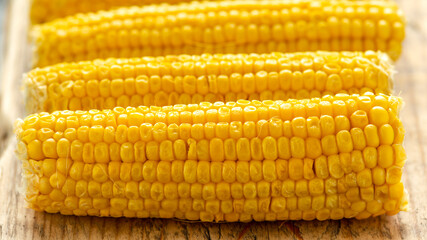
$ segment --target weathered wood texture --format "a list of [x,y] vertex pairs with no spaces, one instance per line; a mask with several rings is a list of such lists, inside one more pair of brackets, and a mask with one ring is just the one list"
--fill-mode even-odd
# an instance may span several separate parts
[[[4,58],[1,56],[4,56],[5,46],[5,34],[6,30],[5,31],[7,14],[6,2],[10,0],[0,0],[0,77],[2,73],[3,62]],[[7,133],[8,133],[7,128],[2,128],[3,124],[4,126],[4,121],[2,117],[0,117],[0,151],[1,153],[3,147],[5,147],[5,141]],[[0,106],[1,106],[2,98],[2,78],[0,78]],[[0,112],[2,108],[0,107]]]
[[[219,224],[178,222],[173,220],[125,219],[62,216],[35,212],[24,207],[23,197],[19,189],[21,185],[20,164],[14,156],[13,136],[7,140],[8,146],[3,152],[0,161],[0,239],[200,239],[398,239],[427,239],[427,173],[427,128],[425,124],[427,120],[427,65],[425,60],[427,53],[427,1],[423,0],[404,1],[400,0],[400,4],[408,18],[407,37],[402,58],[397,63],[395,80],[396,94],[404,97],[406,104],[402,112],[402,116],[407,132],[405,143],[407,151],[408,159],[405,169],[405,183],[410,195],[411,211],[391,217],[380,217],[361,221],[353,220],[331,221],[313,221]],[[27,0],[13,0],[9,9],[7,30],[4,36],[6,41],[1,88],[3,94],[1,104],[3,114],[0,118],[4,124],[0,129],[10,131],[11,121],[22,114],[22,101],[18,91],[22,73],[29,69],[29,49],[27,44],[25,11],[28,7]]]

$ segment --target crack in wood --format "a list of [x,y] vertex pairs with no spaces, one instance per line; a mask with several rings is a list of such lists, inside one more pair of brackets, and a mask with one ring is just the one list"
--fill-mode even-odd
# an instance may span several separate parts
[[239,234],[237,239],[239,240],[243,239],[244,235],[249,231],[249,229],[253,224],[253,222],[252,222],[245,224],[245,225],[244,229],[239,233],[241,234]]
[[206,225],[209,225],[205,223],[201,225],[204,230],[204,233],[205,239],[210,240],[211,240],[211,236],[210,234],[209,227]]
[[284,225],[294,236],[297,240],[303,240],[303,236],[302,238],[301,232],[298,226],[294,225],[296,224],[292,222],[285,222]]

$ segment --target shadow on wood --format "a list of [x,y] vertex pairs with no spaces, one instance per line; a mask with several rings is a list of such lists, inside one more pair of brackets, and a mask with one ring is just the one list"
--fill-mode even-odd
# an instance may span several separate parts
[[[163,219],[144,219],[110,218],[63,216],[58,214],[51,214],[39,212],[33,212],[34,216],[33,239],[52,239],[57,237],[61,239],[115,239],[119,236],[128,239],[219,239],[256,239],[278,239],[286,236],[287,239],[325,239],[348,238],[385,239],[392,239],[401,238],[398,217],[388,217],[384,216],[363,220],[348,219],[337,221],[288,221],[266,222],[232,223],[205,223]],[[33,210],[27,210],[29,216]]]

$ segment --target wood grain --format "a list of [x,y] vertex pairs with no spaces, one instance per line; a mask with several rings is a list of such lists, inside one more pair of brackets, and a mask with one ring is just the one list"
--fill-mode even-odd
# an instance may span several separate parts
[[24,16],[28,6],[28,0],[12,0],[10,8],[7,31],[4,36],[7,45],[3,61],[3,71],[1,85],[2,99],[0,104],[3,113],[0,117],[7,127],[0,127],[10,133],[7,140],[0,138],[0,142],[8,146],[1,154],[0,165],[0,239],[297,239],[427,239],[427,173],[427,129],[424,125],[427,121],[427,65],[425,60],[427,53],[427,0],[398,1],[407,16],[407,37],[404,48],[404,54],[397,64],[395,80],[396,94],[404,97],[406,104],[401,114],[407,133],[405,142],[408,158],[404,173],[405,184],[410,195],[411,211],[391,217],[384,216],[361,221],[353,220],[329,221],[312,221],[248,223],[219,224],[205,223],[192,223],[170,220],[81,217],[65,216],[35,212],[26,208],[20,189],[21,183],[20,164],[14,155],[14,140],[10,130],[11,123],[17,117],[22,116],[22,99],[19,92],[20,82],[23,72],[29,69],[29,48],[26,44],[27,23]]

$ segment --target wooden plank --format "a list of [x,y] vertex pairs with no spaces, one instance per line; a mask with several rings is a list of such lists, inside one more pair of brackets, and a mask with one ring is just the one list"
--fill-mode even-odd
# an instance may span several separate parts
[[[7,15],[8,11],[7,6],[9,6],[8,0],[0,0],[0,31],[1,33],[5,32],[6,23],[5,21],[8,17]],[[4,34],[0,34],[0,56],[4,56],[3,55],[4,53],[4,45],[5,47],[4,40]],[[3,60],[3,59],[4,58],[0,57],[0,73],[2,72]],[[2,81],[0,78],[0,82]],[[0,93],[1,95],[1,91]]]
[[[2,56],[4,56],[5,43],[5,39],[4,34],[1,34],[5,32],[6,22],[5,20],[8,18],[7,13],[8,0],[0,0],[0,77],[1,76],[3,65],[4,60]],[[5,141],[7,137],[8,131],[6,121],[3,120],[1,112],[0,113],[0,153],[5,146]],[[1,105],[2,97],[2,90],[1,92],[2,86],[2,78],[0,78],[0,105]]]
[[[427,54],[427,1],[420,0],[406,1],[400,0],[399,2],[408,18],[407,37],[404,48],[404,52],[396,67],[397,73],[395,77],[396,94],[404,97],[406,104],[401,114],[407,133],[405,142],[408,158],[404,173],[405,184],[410,195],[411,211],[390,217],[384,216],[366,220],[316,221],[277,222],[217,224],[209,223],[191,223],[171,220],[80,217],[41,213],[26,209],[20,187],[21,179],[20,164],[14,155],[14,138],[7,140],[8,147],[2,154],[0,161],[0,239],[165,239],[427,239],[427,207],[425,203],[427,196],[427,187],[423,184],[427,182],[427,158],[427,128],[423,126],[427,121],[427,83],[427,66],[424,59]],[[28,0],[13,0],[8,21],[9,26],[6,36],[7,47],[3,66],[2,83],[3,100],[1,107],[8,115],[0,117],[10,124],[16,117],[23,116],[22,108],[16,107],[21,105],[19,90],[21,75],[29,67],[28,48],[25,43],[27,23],[22,20],[22,12],[28,8]]]
[[[6,137],[4,133],[10,133],[14,121],[17,117],[22,116],[22,107],[23,102],[20,90],[20,86],[22,74],[30,68],[29,59],[29,49],[27,45],[27,32],[28,20],[22,17],[22,13],[28,11],[28,5],[27,1],[19,0],[15,1],[3,0],[3,4],[2,9],[8,13],[0,15],[8,18],[5,19],[6,27],[4,36],[2,33],[4,44],[4,53],[0,55],[3,63],[1,67],[0,96],[0,136]],[[12,3],[10,7],[7,3]]]

